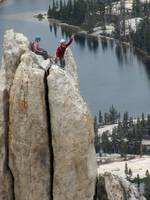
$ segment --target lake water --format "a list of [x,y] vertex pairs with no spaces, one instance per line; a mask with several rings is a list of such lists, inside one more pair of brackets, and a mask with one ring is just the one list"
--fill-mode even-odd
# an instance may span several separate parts
[[[86,100],[93,114],[94,115],[98,113],[98,110],[107,111],[112,104],[122,113],[128,110],[131,115],[139,115],[143,112],[146,113],[150,113],[150,64],[144,64],[138,56],[129,48],[121,47],[114,42],[110,41],[91,38],[89,39],[81,37],[77,37],[71,48],[77,63],[80,82],[81,92],[82,95]],[[58,41],[62,38],[66,36],[65,32],[59,27],[49,27],[49,22],[39,22],[35,19],[32,18],[33,12],[39,12],[44,10],[46,11],[51,0],[8,0],[0,6],[0,58],[2,53],[2,49],[3,35],[6,29],[12,28],[16,31],[24,33],[30,40],[33,40],[35,35],[41,35],[42,39],[41,46],[48,50],[52,54],[54,54]]]

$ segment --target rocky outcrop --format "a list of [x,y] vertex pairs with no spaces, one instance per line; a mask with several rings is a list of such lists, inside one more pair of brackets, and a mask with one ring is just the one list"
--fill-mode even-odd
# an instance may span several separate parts
[[15,72],[20,62],[21,55],[27,51],[29,51],[28,47],[29,43],[27,38],[22,34],[20,33],[16,33],[12,30],[9,30],[8,32],[7,30],[4,36],[4,37],[3,50],[4,48],[3,55],[2,68],[4,68],[6,75],[6,86],[9,91],[10,88],[11,87]]
[[104,174],[99,176],[97,182],[97,199],[95,200],[147,200],[142,196],[141,196],[133,184],[129,183],[128,181],[123,178],[119,177],[115,175],[110,174],[112,173],[105,172]]
[[16,71],[15,75],[11,89],[10,96],[9,132],[9,164],[13,175],[15,180],[15,200],[36,200],[40,199],[49,200],[50,194],[50,159],[49,134],[48,126],[47,109],[45,97],[46,96],[45,83],[45,73],[43,69],[39,69],[38,61],[37,63],[35,57],[32,53],[27,53],[22,56],[21,61]]
[[79,86],[76,65],[71,53],[68,49],[66,56],[66,69],[62,70],[58,66],[54,65],[48,70],[50,66],[49,60],[43,60],[43,58],[32,53],[28,48],[29,43],[26,37],[21,34],[16,33],[12,30],[8,30],[4,37],[4,52],[2,69],[5,73],[0,75],[4,78],[0,92],[1,94],[0,111],[1,115],[0,144],[0,200],[82,200],[93,200],[95,189],[96,167],[96,162],[93,141],[93,124],[91,116],[86,104],[81,96],[79,92]]
[[77,87],[79,90],[79,81],[77,71],[77,66],[73,57],[72,53],[70,49],[67,49],[65,55],[65,59],[66,63],[65,70],[68,74],[73,80],[74,81],[72,81],[76,88]]
[[53,192],[53,196],[55,200],[84,200],[93,200],[93,193],[95,186],[96,165],[95,160],[95,154],[93,144],[93,132],[92,119],[86,104],[83,99],[79,93],[78,88],[75,86],[74,81],[70,75],[70,74],[65,71],[61,70],[58,66],[52,66],[50,70],[50,74],[48,77],[49,100],[51,116],[52,141],[54,160],[54,171]]
[[0,70],[0,199],[3,200],[11,200],[13,199],[13,195],[12,180],[11,173],[8,166],[8,93],[6,88],[5,79],[5,74],[4,70]]
[[9,153],[8,155],[9,147],[8,143],[9,131],[9,95],[10,87],[12,83],[14,74],[20,59],[21,55],[26,51],[28,51],[28,40],[22,34],[16,33],[15,34],[13,30],[10,30],[5,32],[3,48],[4,50],[2,61],[2,66],[0,72],[0,199],[5,200],[13,200],[14,198],[14,179],[12,175],[11,171],[9,167]]

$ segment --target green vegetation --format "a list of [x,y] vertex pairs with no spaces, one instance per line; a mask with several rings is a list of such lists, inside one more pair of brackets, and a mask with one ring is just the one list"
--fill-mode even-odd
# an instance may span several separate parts
[[[77,25],[82,27],[88,30],[92,30],[93,27],[99,23],[100,25],[104,25],[105,4],[105,2],[100,0],[68,0],[66,4],[65,0],[64,3],[62,0],[58,1],[57,0],[53,0],[52,8],[51,6],[49,6],[48,13],[48,17],[50,18],[54,18],[73,25]],[[110,1],[113,2],[114,2],[114,0]]]
[[143,18],[143,19],[137,28],[137,31],[136,32],[131,34],[132,38],[133,45],[143,50],[149,54],[150,54],[150,18],[147,17]]
[[59,19],[70,24],[79,25],[80,25],[84,22],[85,16],[86,7],[85,2],[84,0],[76,1],[72,2],[71,0],[68,0],[67,5],[65,1],[63,3],[62,0],[59,1],[59,5],[58,2],[58,1],[53,0],[53,5],[52,9],[49,5],[48,16],[48,17],[52,18]]
[[140,178],[140,176],[138,173],[137,176],[138,177],[132,178],[132,170],[129,168],[127,163],[125,163],[125,172],[124,170],[126,177],[126,179],[132,183],[136,184],[137,187],[140,192],[140,188],[142,184],[144,187],[144,195],[146,198],[148,200],[150,199],[150,175],[148,170],[146,170],[145,175],[145,177],[144,178]]
[[132,175],[132,171],[130,167],[129,169],[127,163],[125,163],[125,172],[126,178],[127,180],[131,180]]
[[[54,18],[73,25],[78,25],[92,33],[94,27],[101,26],[103,30],[103,36],[108,34],[106,30],[106,25],[113,24],[114,30],[111,36],[122,41],[128,42],[134,46],[141,49],[145,52],[150,53],[150,33],[149,35],[150,29],[150,2],[146,1],[143,3],[139,0],[133,0],[132,9],[126,9],[125,5],[125,1],[121,1],[120,6],[117,6],[114,12],[114,7],[113,7],[115,3],[119,2],[119,0],[68,0],[67,2],[62,0],[53,0],[52,6],[49,6],[48,13],[48,18]],[[132,29],[132,23],[128,21],[131,19],[135,19],[135,27],[136,31]],[[140,17],[140,24],[138,21]]]
[[[139,154],[137,155],[145,154],[149,154],[150,152],[146,147],[142,147],[142,140],[146,138],[150,138],[150,114],[149,116],[148,114],[146,118],[143,113],[140,119],[139,116],[135,122],[131,116],[130,118],[128,112],[125,112],[122,119],[120,117],[120,113],[112,106],[109,110],[109,112],[102,115],[101,111],[99,111],[99,119],[98,121],[96,116],[94,122],[95,139],[95,143],[96,153],[100,153],[101,149],[104,153],[119,153],[123,156],[126,156],[126,154]],[[118,122],[118,125],[116,124],[111,133],[108,131],[102,132],[104,133],[100,136],[98,133],[98,128],[105,126],[103,125],[108,125],[116,123]]]

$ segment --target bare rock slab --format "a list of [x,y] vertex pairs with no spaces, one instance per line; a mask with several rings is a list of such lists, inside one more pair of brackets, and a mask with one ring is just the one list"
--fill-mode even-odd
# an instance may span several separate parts
[[21,62],[16,71],[15,75],[11,89],[10,96],[10,110],[9,114],[10,118],[9,133],[9,163],[12,173],[14,177],[15,185],[15,200],[50,200],[50,162],[49,139],[48,122],[47,115],[45,95],[46,95],[45,82],[45,74],[44,70],[40,69],[35,55],[31,52],[22,56]]
[[53,200],[93,200],[95,189],[96,164],[96,160],[93,142],[93,124],[91,116],[87,106],[83,99],[79,93],[79,91],[74,82],[74,78],[66,71],[61,69],[57,66],[53,65],[50,70],[50,74],[48,77],[49,99],[50,110],[51,118],[52,140],[53,151],[54,157],[54,164],[53,168],[54,172],[53,179]]

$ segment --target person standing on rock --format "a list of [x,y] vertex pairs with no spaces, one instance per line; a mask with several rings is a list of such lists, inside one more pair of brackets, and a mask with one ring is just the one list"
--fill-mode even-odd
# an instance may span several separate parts
[[56,50],[56,56],[55,63],[58,63],[59,62],[60,67],[64,69],[65,65],[65,61],[64,56],[66,49],[72,42],[74,40],[74,36],[70,36],[72,37],[70,39],[67,43],[66,40],[62,39],[60,40],[60,44]]
[[30,44],[32,45],[29,45],[32,47],[30,47],[33,52],[38,55],[41,55],[44,59],[48,59],[49,57],[48,53],[46,52],[48,51],[43,50],[45,49],[40,48],[39,44],[41,40],[40,36],[36,36],[34,42]]

